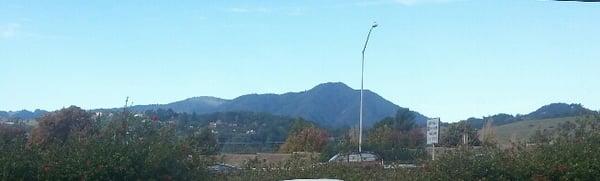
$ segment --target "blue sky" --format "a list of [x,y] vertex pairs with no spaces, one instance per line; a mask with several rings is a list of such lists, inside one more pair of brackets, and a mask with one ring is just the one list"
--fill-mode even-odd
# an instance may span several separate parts
[[365,86],[398,105],[410,108],[432,117],[441,117],[443,121],[455,121],[474,116],[478,117],[499,113],[527,113],[543,105],[555,102],[578,103],[595,110],[600,109],[600,22],[600,4],[527,0],[510,1],[464,0],[380,0],[236,1],[24,1],[0,0],[0,110],[41,109],[53,110],[72,105],[89,108],[122,106],[126,96],[130,96],[135,104],[167,103],[190,97],[208,95],[231,99],[247,93],[280,93],[305,90],[323,82],[343,82],[354,88],[360,87],[360,51],[370,24],[375,20],[381,24],[374,32],[367,53]]

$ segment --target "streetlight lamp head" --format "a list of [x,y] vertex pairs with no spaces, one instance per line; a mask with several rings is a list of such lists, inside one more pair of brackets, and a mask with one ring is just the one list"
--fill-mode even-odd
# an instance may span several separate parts
[[375,21],[374,24],[373,23],[372,28],[374,28],[378,26],[378,25]]

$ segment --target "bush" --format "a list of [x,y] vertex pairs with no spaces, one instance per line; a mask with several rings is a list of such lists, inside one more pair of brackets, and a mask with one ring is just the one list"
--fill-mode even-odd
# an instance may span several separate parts
[[486,148],[479,150],[460,150],[440,155],[438,160],[430,162],[425,170],[433,178],[443,180],[553,180],[595,180],[600,177],[600,132],[600,119],[597,117],[590,117],[579,120],[577,124],[569,123],[561,126],[550,144],[541,144],[531,147],[527,147],[523,144],[516,144],[516,147],[506,150],[495,148]]
[[285,167],[282,165],[274,165],[266,169],[244,170],[241,172],[230,175],[226,175],[217,177],[216,180],[278,180],[306,178],[324,178],[348,180],[348,181],[357,180],[419,180],[423,177],[418,170],[394,169],[385,169],[380,166],[362,166],[352,165],[330,164],[316,164],[310,165],[287,163],[287,165],[303,165],[299,167]]
[[15,134],[11,137],[7,136],[0,136],[0,176],[0,180],[158,180],[196,180],[200,178],[208,178],[207,166],[212,163],[208,155],[216,153],[216,141],[210,132],[199,130],[191,135],[178,135],[174,125],[157,122],[147,121],[125,114],[117,115],[110,118],[92,120],[89,114],[76,107],[70,107],[44,117],[40,122],[41,126],[35,129],[32,138],[28,139],[25,135]]

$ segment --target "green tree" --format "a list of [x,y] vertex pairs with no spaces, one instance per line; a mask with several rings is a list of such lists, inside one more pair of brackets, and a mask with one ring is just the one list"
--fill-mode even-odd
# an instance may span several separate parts
[[415,117],[413,112],[407,109],[400,109],[397,113],[395,117],[388,117],[377,123],[374,126],[369,132],[367,142],[367,148],[372,151],[376,152],[386,160],[412,160],[416,159],[417,155],[412,149],[421,148],[425,143],[425,136],[422,129],[417,127],[415,121]]
[[550,142],[551,138],[551,134],[549,130],[538,128],[534,133],[529,139],[530,144],[531,143],[540,144],[546,144]]
[[208,177],[207,166],[212,163],[211,155],[216,153],[216,140],[209,130],[198,130],[192,135],[181,134],[176,129],[176,125],[164,122],[155,122],[132,116],[125,111],[108,117],[102,117],[92,120],[89,113],[76,107],[71,107],[51,113],[47,117],[40,118],[38,127],[34,128],[34,133],[28,140],[23,131],[17,131],[7,130],[0,126],[0,158],[0,180],[191,180]]
[[469,146],[479,146],[481,143],[476,129],[466,122],[462,120],[461,122],[448,124],[449,125],[446,131],[442,131],[440,137],[440,145],[448,147],[455,147],[460,145],[464,145],[464,139],[466,138]]

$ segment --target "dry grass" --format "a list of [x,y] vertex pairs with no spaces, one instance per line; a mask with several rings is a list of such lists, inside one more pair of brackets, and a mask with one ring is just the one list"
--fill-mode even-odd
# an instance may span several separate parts
[[573,122],[579,117],[566,117],[564,118],[543,119],[537,120],[530,120],[517,122],[499,126],[494,126],[495,136],[497,140],[500,145],[508,145],[512,141],[527,141],[538,129],[542,130],[546,129],[549,130],[553,130],[558,127],[559,124],[569,121]]

